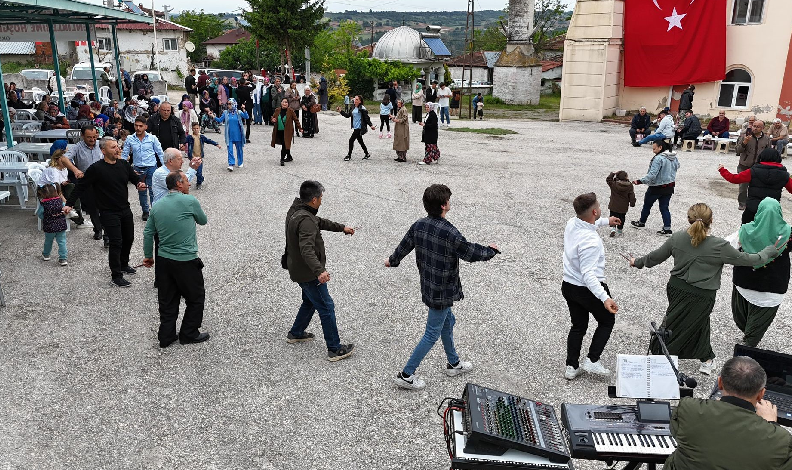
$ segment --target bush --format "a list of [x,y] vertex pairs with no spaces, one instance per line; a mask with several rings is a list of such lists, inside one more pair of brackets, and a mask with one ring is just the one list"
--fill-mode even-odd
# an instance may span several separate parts
[[485,96],[484,97],[484,101],[485,105],[489,104],[493,104],[497,105],[504,104],[502,100],[499,98],[491,95],[487,95]]
[[325,73],[325,76],[328,82],[328,106],[332,106],[343,105],[345,96],[349,94],[350,90],[345,77],[337,77],[333,71]]

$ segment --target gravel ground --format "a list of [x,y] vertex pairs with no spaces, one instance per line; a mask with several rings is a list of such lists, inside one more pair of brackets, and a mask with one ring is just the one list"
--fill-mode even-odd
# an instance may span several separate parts
[[[105,251],[86,229],[69,232],[69,267],[39,261],[42,242],[31,211],[0,207],[0,266],[8,306],[0,311],[0,409],[0,468],[5,469],[440,469],[449,467],[436,408],[444,396],[460,397],[466,380],[551,404],[572,403],[610,403],[605,391],[610,380],[585,375],[569,383],[562,378],[568,311],[560,293],[563,226],[573,214],[571,200],[580,193],[596,190],[606,208],[608,171],[624,169],[634,178],[644,175],[652,152],[631,147],[624,126],[591,123],[497,122],[519,134],[500,137],[440,131],[441,164],[424,168],[413,163],[423,154],[418,126],[411,127],[410,164],[395,164],[391,141],[365,136],[373,159],[364,162],[359,148],[351,162],[342,162],[350,131],[348,121],[331,112],[321,114],[321,132],[314,140],[298,139],[293,148],[294,162],[283,168],[277,164],[279,151],[268,147],[270,128],[254,126],[243,169],[227,173],[224,152],[207,146],[205,189],[195,192],[210,220],[198,230],[200,255],[205,264],[207,299],[203,330],[213,335],[208,343],[159,349],[156,339],[158,317],[152,270],[140,269],[129,289],[111,288]],[[446,361],[438,344],[417,371],[428,383],[419,393],[395,389],[392,380],[421,336],[426,317],[412,255],[397,269],[382,266],[413,220],[423,216],[421,193],[431,183],[446,183],[454,191],[449,219],[472,241],[498,244],[504,253],[488,263],[462,264],[462,280],[467,298],[455,305],[457,350],[476,367],[470,375],[451,379],[441,373]],[[299,305],[300,290],[280,267],[284,215],[304,179],[319,179],[327,189],[320,215],[358,229],[353,237],[327,233],[328,266],[342,340],[356,343],[356,353],[348,360],[329,364],[323,341],[287,346],[284,338]],[[651,270],[630,270],[618,252],[643,254],[661,244],[659,212],[655,209],[645,230],[626,229],[624,238],[605,238],[608,283],[621,309],[603,361],[613,368],[616,353],[642,354],[648,345],[647,322],[661,319],[666,307],[665,290],[670,262]],[[714,235],[725,236],[737,229],[736,188],[722,181],[715,170],[719,161],[735,168],[736,157],[702,152],[682,153],[677,192],[671,202],[674,230],[685,229],[684,213],[693,202],[707,201],[715,211]],[[731,269],[726,269],[713,317],[713,343],[721,365],[740,336],[729,311]],[[775,350],[789,350],[792,325],[788,301],[760,346]],[[129,189],[136,224],[133,263],[142,259],[142,223],[135,193]],[[685,360],[681,370],[701,379],[697,395],[705,394],[713,382],[696,373],[697,365]],[[601,464],[576,462],[577,469],[603,468]],[[322,336],[317,319],[308,330]],[[490,121],[467,126],[493,127]]]

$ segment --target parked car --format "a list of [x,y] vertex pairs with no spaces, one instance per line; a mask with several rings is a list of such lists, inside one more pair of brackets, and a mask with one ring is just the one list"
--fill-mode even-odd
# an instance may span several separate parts
[[[93,76],[91,69],[91,62],[84,62],[74,65],[68,78],[70,80],[92,80]],[[111,67],[112,71],[112,64],[107,62],[101,63],[95,63],[94,64],[97,79],[98,79],[104,67]]]
[[212,76],[212,73],[216,73],[217,77],[221,79],[224,77],[226,77],[230,80],[232,77],[238,80],[242,78],[243,72],[238,70],[214,70],[208,75]]
[[132,74],[132,81],[134,82],[135,78],[140,75],[144,74],[148,76],[150,82],[163,80],[160,74],[158,71],[144,70],[142,71],[137,71]]
[[19,71],[21,75],[28,79],[35,80],[48,80],[54,74],[54,70],[40,69],[27,69]]

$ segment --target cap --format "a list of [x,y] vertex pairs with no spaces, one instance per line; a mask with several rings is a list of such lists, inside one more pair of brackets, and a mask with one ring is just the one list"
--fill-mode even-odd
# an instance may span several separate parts
[[157,98],[152,98],[151,101],[152,102],[156,104],[160,104],[160,100]]
[[780,123],[782,122],[780,118],[777,118],[773,120],[773,123]]
[[60,150],[64,150],[67,148],[68,142],[65,140],[56,140],[52,145],[50,149],[50,156],[52,156],[56,151]]

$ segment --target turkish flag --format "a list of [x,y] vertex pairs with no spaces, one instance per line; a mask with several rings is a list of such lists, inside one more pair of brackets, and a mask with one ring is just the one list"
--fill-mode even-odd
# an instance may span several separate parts
[[726,0],[626,0],[624,24],[624,86],[639,87],[668,86],[717,81],[725,78],[726,62]]

